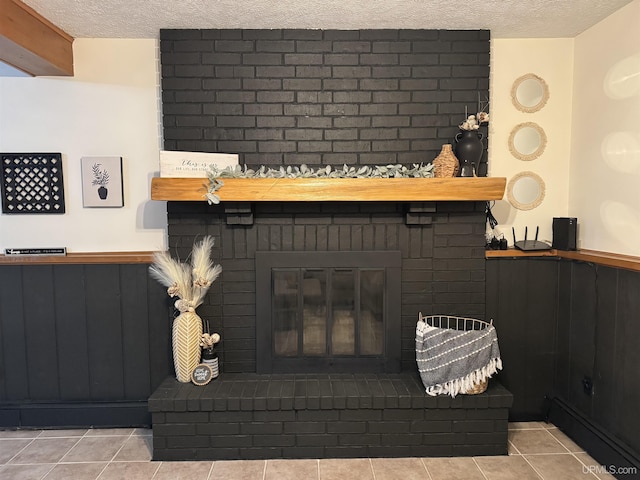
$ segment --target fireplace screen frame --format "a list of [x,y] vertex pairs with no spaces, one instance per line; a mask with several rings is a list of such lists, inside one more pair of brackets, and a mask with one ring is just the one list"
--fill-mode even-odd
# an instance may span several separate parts
[[[384,373],[396,373],[401,371],[401,266],[402,260],[400,251],[341,251],[285,252],[257,251],[255,257],[256,289],[256,373],[363,373],[367,372]],[[346,269],[375,269],[384,271],[384,297],[383,302],[384,318],[383,322],[384,338],[382,355],[336,356],[276,356],[273,332],[274,319],[272,315],[273,269],[295,269],[334,269],[339,271]]]

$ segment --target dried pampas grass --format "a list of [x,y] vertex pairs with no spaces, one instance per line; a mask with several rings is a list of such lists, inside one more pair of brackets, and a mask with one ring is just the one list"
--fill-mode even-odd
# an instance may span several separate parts
[[211,251],[215,241],[211,236],[207,236],[194,245],[191,256],[191,264],[183,263],[173,258],[166,252],[159,252],[154,255],[154,262],[149,268],[150,275],[166,287],[170,297],[178,297],[181,301],[177,303],[181,306],[180,311],[192,308],[194,309],[201,305],[208,290],[221,273],[222,269],[221,265],[214,265],[210,257]]

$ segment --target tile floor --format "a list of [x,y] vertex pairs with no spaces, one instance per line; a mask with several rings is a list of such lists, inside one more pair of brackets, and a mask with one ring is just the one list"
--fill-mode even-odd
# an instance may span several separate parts
[[0,480],[180,480],[381,480],[476,480],[525,480],[534,479],[557,480],[612,478],[588,455],[554,426],[542,423],[529,422],[525,423],[511,423],[509,427],[509,456],[491,457],[356,459],[176,462],[151,462],[151,430],[141,429],[36,430],[0,431]]

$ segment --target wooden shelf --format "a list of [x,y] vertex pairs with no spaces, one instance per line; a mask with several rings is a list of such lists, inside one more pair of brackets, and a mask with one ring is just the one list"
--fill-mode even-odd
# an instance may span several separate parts
[[558,257],[558,250],[554,249],[547,250],[529,251],[524,251],[514,248],[510,248],[506,250],[485,250],[485,258],[502,258],[509,257],[507,258],[526,257]]
[[[491,178],[485,177],[459,178],[284,178],[280,179],[264,178],[247,179],[235,178],[227,178],[221,179],[224,185],[216,192],[222,201],[247,202],[275,201],[290,202],[335,201],[473,201],[498,200],[503,198],[506,182],[504,177]],[[151,188],[151,200],[180,201],[205,201],[205,195],[209,182],[207,178],[161,178],[157,177],[152,179]]]
[[573,260],[587,262],[609,267],[625,269],[640,272],[640,257],[589,250],[566,251],[553,249],[544,251],[538,251],[524,252],[510,247],[508,250],[487,250],[485,253],[485,258],[506,258],[529,257],[553,257]]
[[67,255],[53,256],[24,256],[0,255],[0,265],[36,265],[59,264],[125,264],[152,263],[154,252],[90,252],[80,253],[68,253]]

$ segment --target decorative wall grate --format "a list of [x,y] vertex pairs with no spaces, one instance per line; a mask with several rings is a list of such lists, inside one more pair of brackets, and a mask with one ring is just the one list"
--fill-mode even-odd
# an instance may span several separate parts
[[2,167],[1,173],[2,181],[2,212],[10,214],[27,214],[31,213],[48,214],[60,214],[65,213],[62,161],[60,153],[5,153],[0,155]]

